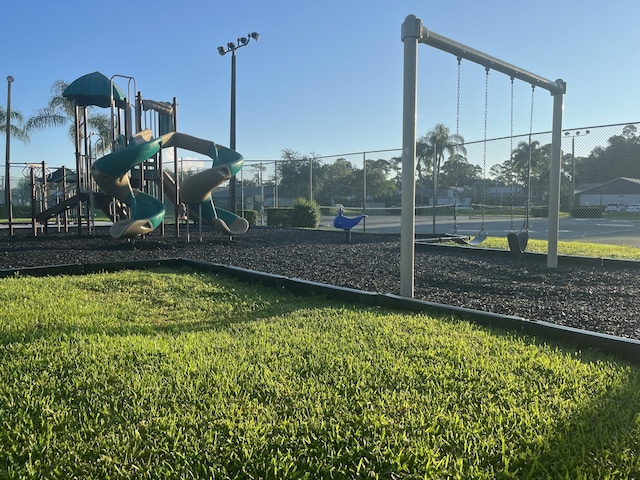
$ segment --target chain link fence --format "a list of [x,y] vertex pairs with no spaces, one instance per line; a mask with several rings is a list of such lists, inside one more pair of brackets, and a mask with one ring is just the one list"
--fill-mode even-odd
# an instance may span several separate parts
[[[546,240],[548,236],[549,173],[551,132],[537,132],[484,140],[465,141],[463,145],[447,145],[439,161],[428,148],[420,149],[416,172],[416,233],[474,235],[483,229],[491,236],[504,237],[511,231],[528,231],[530,238]],[[281,159],[247,160],[236,180],[236,211],[254,210],[258,213],[258,225],[268,225],[267,208],[290,206],[298,198],[312,199],[321,206],[321,228],[333,228],[333,219],[341,206],[347,216],[365,213],[368,217],[355,228],[368,233],[396,233],[400,232],[401,149],[390,149],[330,155],[301,155],[291,151]],[[560,240],[640,247],[640,121],[615,124],[567,129],[563,132],[562,145]],[[13,216],[27,221],[32,213],[30,176],[31,164],[10,164]],[[211,166],[211,160],[179,158],[177,178],[182,179]],[[223,184],[212,193],[215,204],[222,208],[230,208],[227,184]],[[60,196],[59,185],[49,192],[37,193],[43,186],[36,181],[36,195],[42,205],[56,201],[51,195]],[[7,218],[5,176],[0,179],[0,209],[2,220]],[[36,180],[42,178],[41,164],[34,164]],[[45,166],[45,174],[50,175],[56,170]],[[75,174],[70,171],[70,189]]]
[[[458,150],[459,156],[445,151],[434,183],[434,158],[418,158],[416,179],[416,233],[474,235],[483,229],[491,236],[505,237],[510,231],[528,231],[530,238],[548,240],[548,215],[551,132],[536,132],[485,140],[466,141]],[[640,247],[640,121],[563,130],[562,141],[560,240]],[[355,228],[370,233],[398,233],[400,228],[401,154],[399,148],[325,156],[308,155],[296,158],[299,168],[294,175],[286,175],[281,166],[287,160],[247,161],[244,170],[244,208],[262,211],[262,207],[291,205],[297,196],[315,200],[322,207],[322,228],[331,228],[339,206],[344,206],[345,215],[367,214],[367,218]]]

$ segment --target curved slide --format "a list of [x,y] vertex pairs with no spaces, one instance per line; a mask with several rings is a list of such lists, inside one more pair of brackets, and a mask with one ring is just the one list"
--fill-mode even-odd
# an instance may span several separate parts
[[202,219],[225,233],[234,235],[246,233],[249,225],[247,221],[231,212],[215,208],[210,192],[223,182],[235,175],[241,169],[244,159],[239,153],[206,140],[176,132],[172,132],[154,139],[150,130],[144,130],[132,137],[129,147],[113,152],[97,160],[92,167],[92,175],[100,187],[108,194],[127,204],[131,209],[131,218],[120,220],[111,227],[110,234],[115,238],[129,238],[147,234],[159,226],[165,215],[165,208],[161,201],[149,195],[132,188],[128,176],[128,171],[159,152],[161,148],[172,147],[181,148],[209,156],[213,161],[213,167],[186,179],[181,186],[181,201],[189,205],[193,210],[202,212]]

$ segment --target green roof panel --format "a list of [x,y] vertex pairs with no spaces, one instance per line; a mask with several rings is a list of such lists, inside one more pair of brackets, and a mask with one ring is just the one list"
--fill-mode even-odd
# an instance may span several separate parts
[[[94,72],[80,77],[74,81],[67,87],[63,93],[63,97],[72,100],[77,106],[97,106],[105,108],[110,107],[110,103],[111,97],[110,92],[111,80],[99,72]],[[116,106],[120,107],[124,106],[126,97],[120,88],[114,82],[113,87],[113,96],[116,102]]]

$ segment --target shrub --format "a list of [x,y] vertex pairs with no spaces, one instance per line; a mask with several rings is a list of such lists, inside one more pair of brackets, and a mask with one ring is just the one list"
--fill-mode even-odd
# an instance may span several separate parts
[[294,201],[292,211],[292,226],[298,227],[315,228],[319,225],[320,217],[320,209],[317,203],[301,198],[299,198]]
[[250,225],[255,225],[257,224],[258,212],[255,210],[243,210],[242,216],[248,221]]
[[571,216],[575,218],[602,218],[603,208],[602,206],[579,206],[573,208],[571,212]]
[[274,227],[291,227],[291,215],[292,207],[277,207],[265,209],[267,217],[267,225]]
[[300,198],[295,200],[292,207],[276,208],[270,208],[266,209],[268,226],[276,227],[298,227],[315,228],[319,225],[320,217],[320,207],[314,202]]

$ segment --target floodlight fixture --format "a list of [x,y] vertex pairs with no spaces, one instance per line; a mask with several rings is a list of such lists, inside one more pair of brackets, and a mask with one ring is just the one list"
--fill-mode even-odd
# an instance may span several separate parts
[[229,52],[235,55],[235,51],[240,48],[249,44],[251,40],[257,41],[261,35],[256,32],[252,32],[247,35],[237,38],[237,43],[231,42],[227,42],[226,47],[222,46],[218,46],[217,49],[218,53],[222,56]]

